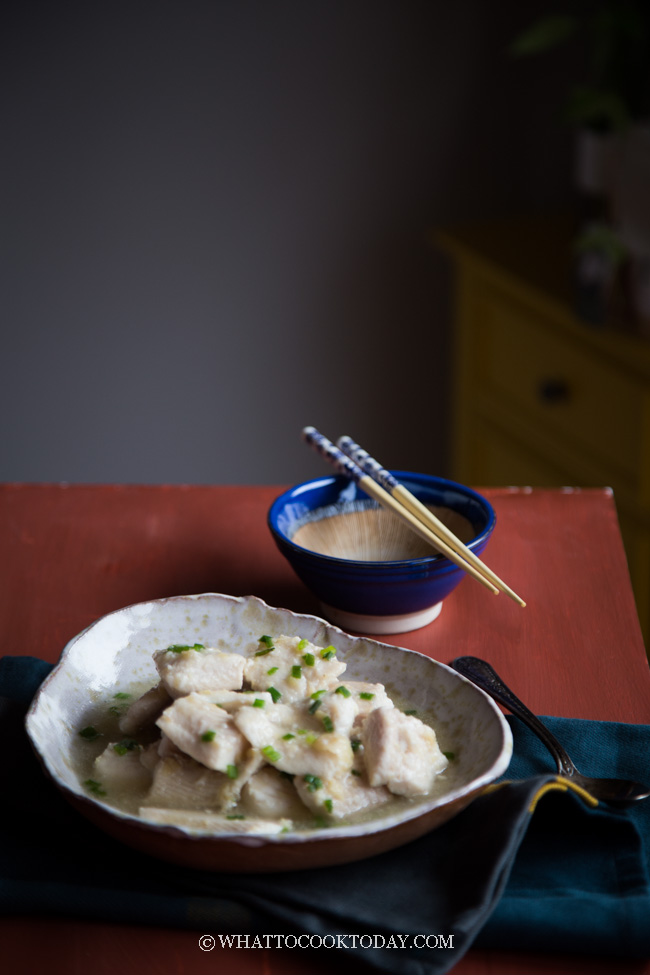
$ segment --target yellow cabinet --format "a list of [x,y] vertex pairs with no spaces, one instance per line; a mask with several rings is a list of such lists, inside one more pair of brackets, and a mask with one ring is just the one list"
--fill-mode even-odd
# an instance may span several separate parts
[[533,218],[467,226],[436,234],[436,243],[452,257],[455,270],[453,475],[463,482],[481,486],[505,485],[611,487],[614,493],[642,628],[647,642],[650,635],[650,342],[613,324],[596,328],[580,321],[572,311],[571,239],[574,232],[570,221],[563,218]]

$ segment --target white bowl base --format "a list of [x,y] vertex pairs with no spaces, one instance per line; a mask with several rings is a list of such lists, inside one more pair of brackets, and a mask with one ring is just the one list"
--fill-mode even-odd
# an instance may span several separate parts
[[374,634],[391,634],[407,632],[424,627],[438,617],[442,608],[442,600],[431,607],[414,613],[381,616],[351,613],[326,604],[321,602],[322,610],[329,621],[346,630],[359,633]]

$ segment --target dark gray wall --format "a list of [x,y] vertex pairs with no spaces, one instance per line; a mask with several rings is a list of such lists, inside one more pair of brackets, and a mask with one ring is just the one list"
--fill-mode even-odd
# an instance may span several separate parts
[[282,483],[325,472],[325,466],[298,438],[302,426],[313,423],[332,438],[349,432],[390,466],[446,473],[449,420],[450,280],[446,263],[428,246],[428,230],[442,223],[561,204],[569,193],[569,139],[553,118],[563,85],[558,66],[513,64],[504,54],[508,42],[541,5],[477,0],[164,0],[23,2],[3,5],[0,51],[2,382],[0,386],[0,480],[44,481]]

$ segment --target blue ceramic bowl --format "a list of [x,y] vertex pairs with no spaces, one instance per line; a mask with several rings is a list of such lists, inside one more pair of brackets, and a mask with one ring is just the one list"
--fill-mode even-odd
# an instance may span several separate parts
[[[420,557],[381,561],[364,561],[327,555],[296,544],[294,537],[304,525],[318,519],[317,510],[326,508],[328,517],[360,504],[377,506],[356,483],[341,475],[315,479],[296,485],[278,497],[269,510],[268,525],[278,547],[298,576],[319,600],[325,617],[342,628],[363,633],[396,633],[409,631],[426,625],[439,615],[443,601],[465,576],[465,572],[443,555],[435,554]],[[438,477],[412,472],[392,471],[396,478],[424,504],[450,509],[470,523],[469,538],[464,541],[477,555],[483,551],[495,527],[496,517],[491,504],[480,494],[463,485]]]

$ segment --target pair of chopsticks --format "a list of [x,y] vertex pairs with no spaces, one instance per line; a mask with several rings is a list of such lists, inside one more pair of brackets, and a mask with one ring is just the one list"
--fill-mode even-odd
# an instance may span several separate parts
[[302,438],[336,468],[341,473],[355,481],[366,493],[392,512],[457,565],[495,594],[503,592],[523,607],[527,604],[447,528],[442,522],[388,471],[348,436],[339,437],[336,446],[311,425],[302,430]]

